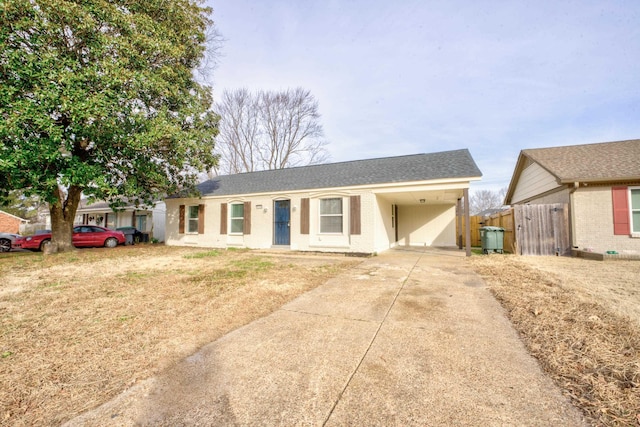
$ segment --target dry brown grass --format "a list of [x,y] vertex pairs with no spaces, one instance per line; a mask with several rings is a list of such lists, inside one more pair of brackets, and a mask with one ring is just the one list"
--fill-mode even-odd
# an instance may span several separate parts
[[640,425],[640,273],[640,262],[628,261],[605,262],[587,261],[575,258],[549,257],[484,256],[472,258],[471,263],[486,280],[492,291],[505,308],[532,354],[539,360],[543,368],[585,414],[595,426],[625,426]]
[[0,385],[0,425],[56,425],[103,403],[140,380],[155,374],[226,333],[273,311],[298,295],[320,284],[358,260],[336,257],[287,254],[276,255],[243,251],[223,251],[157,246],[135,246],[110,250],[98,249],[48,256],[29,253],[3,254],[0,258]]

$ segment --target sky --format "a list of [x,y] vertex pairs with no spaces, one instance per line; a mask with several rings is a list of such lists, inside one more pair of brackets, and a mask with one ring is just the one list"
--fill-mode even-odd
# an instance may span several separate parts
[[217,98],[225,89],[276,90],[299,87],[310,90],[318,101],[331,162],[454,150],[468,148],[482,172],[482,181],[472,184],[472,191],[482,189],[496,191],[508,185],[521,149],[592,143],[640,138],[640,0],[521,1],[339,0],[313,1],[295,0],[209,0],[205,3],[213,8],[212,18],[223,39],[217,67],[208,77]]

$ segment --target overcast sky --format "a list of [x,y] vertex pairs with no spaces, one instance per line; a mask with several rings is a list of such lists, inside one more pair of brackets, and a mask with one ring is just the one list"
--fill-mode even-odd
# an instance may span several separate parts
[[640,138],[640,1],[540,1],[451,1],[399,0],[393,1],[209,0],[215,23],[224,38],[219,64],[210,79],[217,97],[224,89],[240,88],[276,90],[298,87],[309,89],[318,100],[332,162],[468,148],[483,173],[483,180],[471,188],[497,190],[508,185],[520,149]]

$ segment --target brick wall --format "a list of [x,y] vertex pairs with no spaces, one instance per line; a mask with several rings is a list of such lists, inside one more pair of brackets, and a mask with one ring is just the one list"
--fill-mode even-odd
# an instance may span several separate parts
[[19,228],[21,221],[20,219],[13,216],[0,211],[0,232],[19,234]]
[[613,213],[611,187],[588,187],[580,189],[573,194],[574,202],[573,219],[575,244],[580,249],[591,248],[596,252],[604,252],[609,250],[622,251],[635,251],[640,252],[640,239],[613,234]]

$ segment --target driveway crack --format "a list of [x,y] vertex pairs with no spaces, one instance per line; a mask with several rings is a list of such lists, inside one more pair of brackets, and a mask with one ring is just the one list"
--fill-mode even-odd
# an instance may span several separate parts
[[380,322],[370,342],[354,370],[350,375],[343,388],[336,399],[323,423],[323,427],[327,424],[344,393],[349,386],[353,378],[360,368],[364,360],[368,354],[379,333],[396,301],[400,293],[404,288],[410,276],[424,255],[422,253],[415,262],[407,275],[401,284],[397,291],[384,316]]

